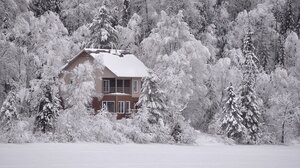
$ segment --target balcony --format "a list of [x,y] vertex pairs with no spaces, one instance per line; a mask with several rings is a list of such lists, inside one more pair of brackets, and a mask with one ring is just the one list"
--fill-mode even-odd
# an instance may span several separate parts
[[103,79],[103,92],[104,94],[119,93],[131,94],[131,80],[125,79],[108,78],[104,78],[106,79]]
[[106,88],[103,92],[105,93],[103,94],[118,93],[122,93],[131,94],[131,88],[129,87],[110,87]]

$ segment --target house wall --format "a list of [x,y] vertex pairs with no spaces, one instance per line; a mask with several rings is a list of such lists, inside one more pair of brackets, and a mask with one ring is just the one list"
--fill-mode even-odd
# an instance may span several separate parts
[[101,79],[106,78],[116,78],[116,75],[109,70],[109,69],[105,67],[104,70],[100,71],[102,70],[98,70],[94,73],[96,73],[95,84],[95,88],[97,95],[99,95],[103,93],[103,80]]
[[100,99],[96,97],[93,98],[92,105],[95,111],[97,111],[101,109],[102,107],[102,101],[114,101],[115,103],[115,107],[117,113],[119,110],[118,103],[116,102],[121,101],[130,101],[130,108],[133,109],[135,108],[135,104],[138,102],[138,98],[137,97],[133,97],[129,95],[105,95],[101,98],[103,99]]
[[[96,91],[95,95],[100,97],[102,94],[102,78],[114,78],[116,77],[109,69],[105,67],[104,70],[96,70],[95,75],[96,73],[95,84],[95,89]],[[88,61],[93,62],[94,58],[92,57],[87,53],[83,51],[83,52],[79,54],[76,58],[69,63],[67,67],[63,70],[69,72],[76,68],[79,64],[82,64]],[[65,83],[69,84],[71,83],[70,74],[66,73],[62,73],[64,74],[59,77],[62,78],[65,82]]]
[[[132,93],[132,97],[138,98],[140,96],[141,90],[141,78],[132,78],[131,85]],[[138,81],[138,92],[136,93],[134,93],[133,88],[133,81],[136,80]]]
[[[84,52],[83,52],[79,54],[75,59],[71,60],[69,64],[65,67],[63,71],[65,71],[69,72],[76,68],[79,64],[82,64],[88,61],[92,62],[93,60],[93,59],[88,53]],[[66,82],[65,83],[69,84],[71,83],[70,74],[66,73],[62,73],[64,74],[60,75],[60,78],[64,78],[62,79]]]

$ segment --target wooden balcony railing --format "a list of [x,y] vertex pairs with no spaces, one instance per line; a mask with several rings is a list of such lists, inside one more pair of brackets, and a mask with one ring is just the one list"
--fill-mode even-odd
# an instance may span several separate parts
[[114,87],[110,87],[109,91],[104,91],[105,94],[114,93],[122,93],[131,94],[131,88],[129,87],[116,87],[118,88]]

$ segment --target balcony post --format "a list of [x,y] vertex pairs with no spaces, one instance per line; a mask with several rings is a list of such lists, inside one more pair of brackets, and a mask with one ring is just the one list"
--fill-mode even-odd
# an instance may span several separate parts
[[115,93],[117,93],[117,78],[115,78]]
[[122,83],[123,87],[122,88],[123,93],[125,93],[125,91],[124,80],[123,78]]

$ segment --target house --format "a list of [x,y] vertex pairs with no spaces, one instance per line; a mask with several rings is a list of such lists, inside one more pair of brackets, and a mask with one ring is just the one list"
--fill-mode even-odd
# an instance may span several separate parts
[[89,60],[92,64],[96,59],[101,59],[104,66],[104,70],[98,70],[95,74],[97,75],[95,79],[95,93],[93,98],[92,105],[95,111],[105,108],[110,112],[119,114],[118,116],[119,118],[128,113],[132,112],[137,108],[136,104],[140,95],[141,89],[142,84],[141,79],[148,74],[148,69],[137,57],[130,53],[119,50],[95,49],[89,49],[87,48],[82,50],[79,54],[72,59],[62,68],[62,72],[60,76],[66,83],[72,82],[68,76],[66,72],[71,71],[77,66]]

